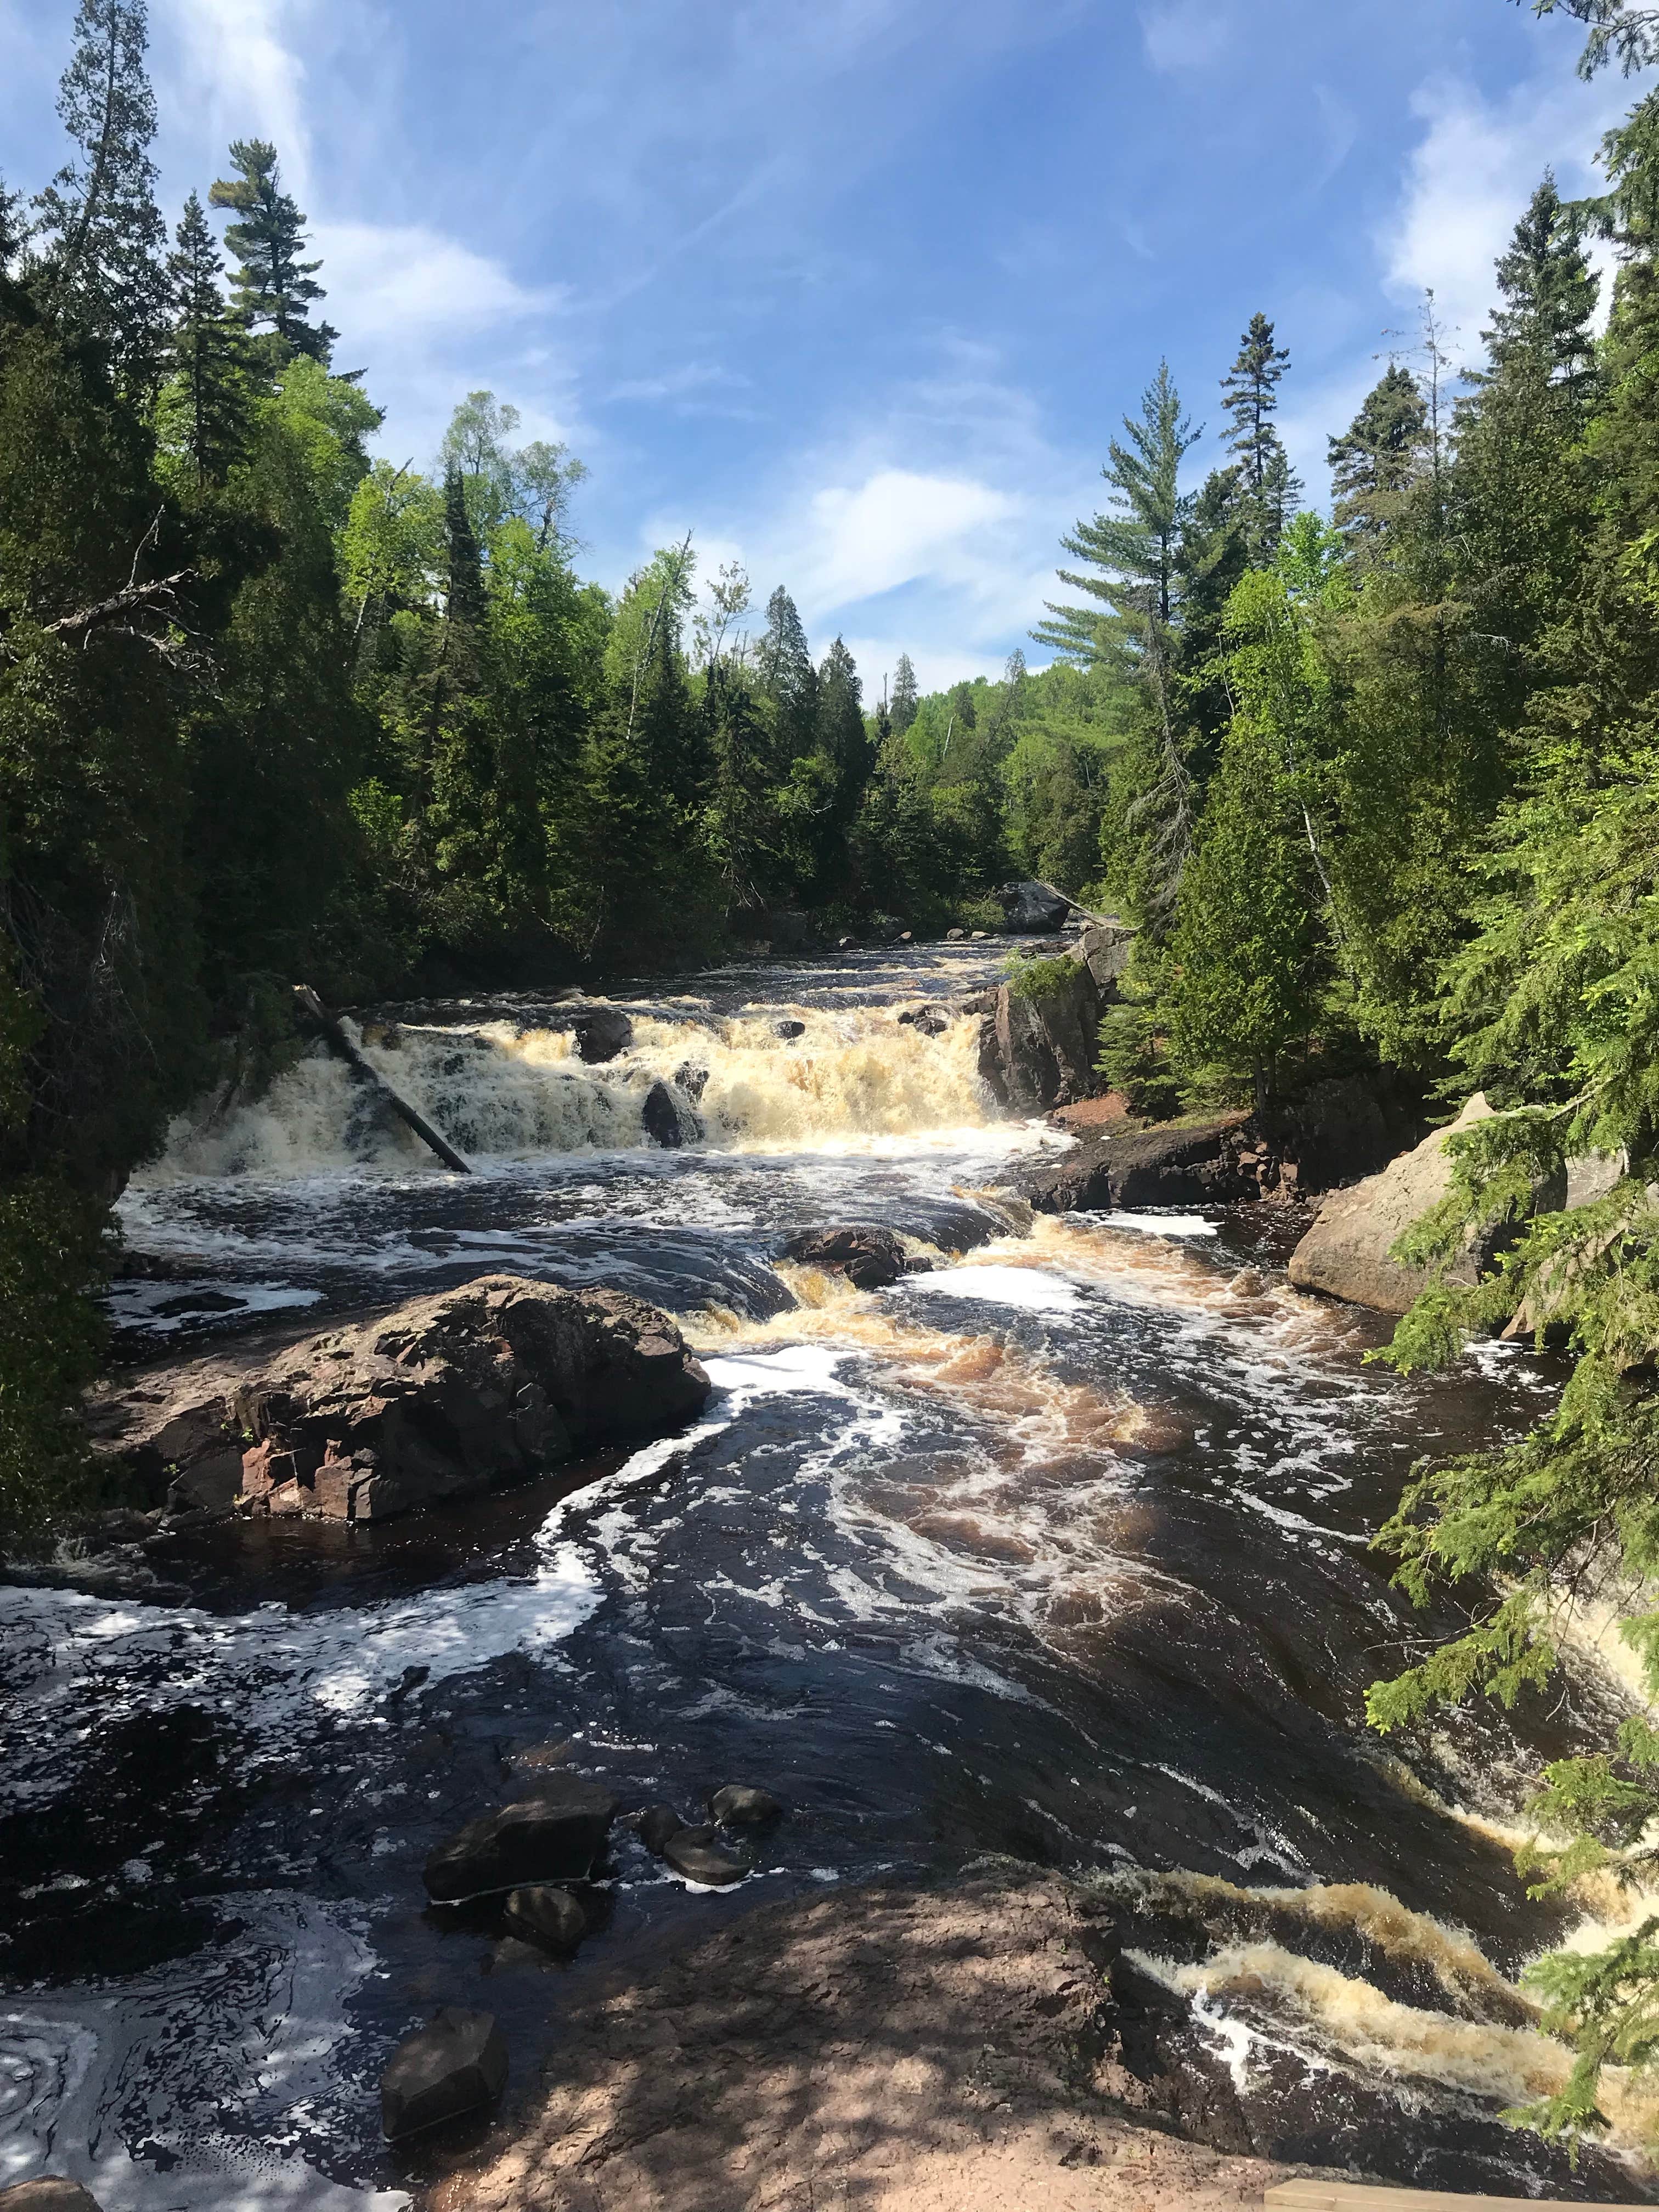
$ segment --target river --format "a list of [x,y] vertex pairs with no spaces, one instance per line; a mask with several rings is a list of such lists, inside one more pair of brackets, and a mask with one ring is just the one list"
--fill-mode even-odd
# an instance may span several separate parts
[[[420,2177],[380,2143],[375,2081],[392,2041],[438,2002],[486,2003],[507,2030],[520,2089],[586,1974],[780,1896],[884,1873],[938,1878],[988,1852],[1088,1875],[1121,1892],[1136,1968],[1183,1996],[1197,2041],[1240,2090],[1258,2147],[1449,2187],[1642,2198],[1635,2171],[1599,2157],[1578,2172],[1494,2113],[1560,2072],[1503,1982],[1563,1926],[1523,1900],[1501,1839],[1540,1755],[1571,1742],[1595,1692],[1588,1677],[1547,1718],[1459,1717],[1392,1756],[1359,1725],[1363,1692],[1415,1628],[1366,1543],[1417,1455],[1479,1447],[1533,1420],[1560,1377],[1528,1356],[1486,1352],[1448,1377],[1407,1382],[1362,1362],[1377,1324],[1287,1288],[1290,1209],[1019,1220],[994,1194],[1049,1131],[996,1119],[976,1085],[972,1018],[932,1035],[896,1016],[993,981],[1006,947],[922,947],[618,986],[635,1042],[617,1061],[587,1068],[534,997],[379,1011],[365,1048],[477,1164],[471,1178],[446,1175],[320,1051],[255,1103],[181,1125],[121,1205],[128,1245],[159,1265],[114,1297],[124,1344],[185,1342],[287,1313],[343,1314],[496,1269],[635,1291],[676,1313],[715,1385],[690,1433],[463,1507],[377,1528],[244,1522],[168,1536],[148,1598],[0,1586],[0,2182],[51,2166],[84,2176],[107,2212],[395,2206]],[[489,1924],[425,1910],[419,1868],[431,1844],[502,1794],[534,1749],[605,1778],[629,1805],[752,1779],[788,1804],[768,1867],[726,1898],[688,1891],[619,1829],[609,1925],[565,1968],[499,1942]],[[776,1261],[787,1231],[844,1219],[889,1224],[935,1267],[876,1293]],[[703,1143],[659,1152],[641,1138],[644,1091],[683,1064],[705,1070]]]

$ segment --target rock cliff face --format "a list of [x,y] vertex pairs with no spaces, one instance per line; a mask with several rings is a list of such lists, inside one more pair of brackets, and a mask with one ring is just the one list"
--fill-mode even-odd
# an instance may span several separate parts
[[574,1291],[498,1274],[410,1304],[380,1319],[314,1337],[273,1355],[253,1374],[219,1363],[197,1363],[172,1395],[148,1402],[135,1395],[114,1443],[134,1474],[168,1480],[174,1510],[235,1504],[245,1512],[369,1522],[529,1477],[594,1443],[660,1435],[694,1415],[708,1395],[708,1380],[669,1317],[628,1293]]
[[1077,950],[1056,964],[1064,971],[1038,994],[1027,995],[1003,984],[982,1019],[979,1054],[979,1073],[1000,1105],[1030,1115],[1093,1097],[1102,1087],[1095,1069],[1102,1013],[1116,995],[1116,980],[1127,961],[1131,935],[1097,927],[1085,933]]

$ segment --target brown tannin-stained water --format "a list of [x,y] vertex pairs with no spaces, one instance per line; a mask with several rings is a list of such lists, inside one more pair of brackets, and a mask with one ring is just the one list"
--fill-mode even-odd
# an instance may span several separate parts
[[[1577,2171],[1496,2114],[1563,2078],[1565,2054],[1537,2033],[1513,1977],[1565,1924],[1525,1902],[1498,1838],[1540,1759],[1573,1740],[1588,1685],[1533,1717],[1459,1717],[1393,1760],[1360,1724],[1364,1690],[1417,1632],[1366,1544],[1417,1455],[1479,1447],[1533,1420],[1560,1379],[1525,1357],[1487,1354],[1447,1378],[1407,1382],[1361,1363],[1382,1328],[1285,1286],[1291,1220],[1268,1210],[1041,1219],[1027,1236],[987,1192],[1049,1133],[994,1118],[977,1087],[971,1017],[930,1036],[895,1016],[993,979],[1004,950],[962,946],[746,969],[623,989],[635,1045],[605,1066],[573,1059],[555,1008],[526,999],[406,1010],[362,1028],[368,1052],[477,1164],[471,1179],[444,1175],[333,1059],[307,1057],[259,1104],[179,1127],[122,1204],[129,1244],[168,1265],[116,1294],[128,1346],[308,1309],[323,1320],[496,1270],[634,1290],[677,1314],[716,1386],[685,1435],[379,1530],[265,1522],[179,1534],[152,1553],[154,1600],[0,1587],[0,2181],[67,2165],[112,2212],[394,2206],[421,2178],[380,2142],[376,2082],[392,2042],[441,2002],[486,2006],[502,2023],[522,2094],[586,1977],[770,1899],[881,1875],[934,1879],[997,1853],[1099,1881],[1121,1902],[1128,1980],[1186,2006],[1192,2059],[1229,2075],[1256,2148],[1447,2188],[1643,2199],[1638,2170],[1599,2154]],[[565,1968],[501,1940],[491,1916],[427,1910],[419,1869],[439,1838],[513,1794],[515,1757],[533,1746],[605,1781],[629,1807],[666,1797],[690,1815],[726,1780],[763,1783],[789,1807],[757,1875],[725,1897],[690,1891],[618,1826],[606,1925]],[[935,1268],[870,1294],[777,1260],[793,1230],[849,1219],[896,1228]],[[659,1152],[640,1124],[649,1085],[684,1066],[704,1071],[702,1143]]]

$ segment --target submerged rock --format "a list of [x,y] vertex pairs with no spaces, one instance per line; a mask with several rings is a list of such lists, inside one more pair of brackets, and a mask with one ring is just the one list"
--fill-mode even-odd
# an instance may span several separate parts
[[580,1902],[565,1888],[547,1885],[537,1885],[515,1888],[507,1897],[503,1917],[511,1934],[557,1955],[567,1956],[574,1953],[589,1931],[587,1916]]
[[712,1793],[708,1802],[711,1815],[717,1823],[726,1827],[758,1827],[781,1819],[784,1808],[779,1801],[768,1791],[750,1785],[727,1784]]
[[686,1879],[708,1887],[730,1887],[742,1881],[751,1869],[720,1847],[718,1831],[714,1826],[684,1826],[666,1840],[659,1854],[666,1864]]
[[394,2142],[448,2121],[488,2109],[500,2099],[507,2078],[508,2056],[506,2042],[490,2014],[445,2007],[437,2011],[429,2025],[411,2033],[399,2043],[381,2078],[383,2133]]
[[794,1018],[776,1019],[772,1025],[774,1035],[782,1041],[792,1041],[805,1033],[806,1024]]
[[553,1776],[533,1796],[477,1819],[432,1850],[424,1866],[423,1881],[432,1901],[451,1903],[479,1894],[587,1879],[601,1854],[617,1806],[615,1798],[600,1785],[574,1776]]
[[384,1317],[283,1346],[252,1373],[222,1357],[190,1362],[171,1386],[150,1377],[99,1407],[102,1444],[137,1482],[166,1479],[171,1498],[200,1503],[225,1492],[234,1458],[242,1510],[368,1522],[530,1477],[588,1443],[659,1435],[695,1414],[708,1396],[708,1381],[669,1316],[626,1292],[568,1290],[498,1274],[403,1306]]
[[781,1255],[791,1261],[843,1274],[860,1291],[884,1287],[900,1279],[907,1271],[902,1244],[892,1231],[871,1226],[845,1225],[800,1232],[787,1242]]
[[695,1106],[700,1102],[709,1078],[709,1068],[687,1061],[681,1064],[675,1072],[672,1082]]

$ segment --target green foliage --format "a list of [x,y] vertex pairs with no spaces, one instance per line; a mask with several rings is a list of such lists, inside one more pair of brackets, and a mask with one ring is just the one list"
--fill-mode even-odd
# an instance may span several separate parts
[[1006,963],[1004,975],[1011,997],[1039,1002],[1062,995],[1076,982],[1079,964],[1069,954],[1044,958],[1018,951]]
[[268,142],[237,140],[228,148],[234,177],[214,182],[210,193],[211,205],[233,211],[238,218],[226,228],[226,245],[239,259],[232,289],[235,308],[250,331],[260,331],[264,356],[274,368],[285,368],[296,355],[303,355],[326,368],[337,332],[325,322],[313,326],[309,320],[312,306],[326,295],[315,278],[321,261],[303,259],[305,216],[282,187],[277,149]]
[[1132,998],[1106,1012],[1100,1026],[1097,1069],[1111,1090],[1124,1095],[1133,1115],[1156,1122],[1171,1119],[1182,1109],[1183,1085],[1171,1054],[1170,1039],[1152,1005]]

